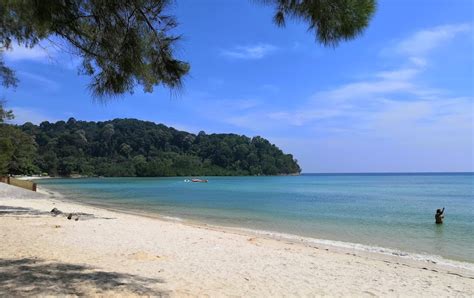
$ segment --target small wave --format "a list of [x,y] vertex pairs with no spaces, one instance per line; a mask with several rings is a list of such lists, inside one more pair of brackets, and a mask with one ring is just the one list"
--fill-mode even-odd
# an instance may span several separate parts
[[182,222],[183,220],[182,218],[169,216],[163,216],[162,218],[167,220],[176,221]]
[[434,264],[467,270],[474,271],[474,264],[446,259],[438,255],[434,255],[411,253],[395,249],[376,246],[372,246],[355,243],[332,240],[330,240],[306,237],[290,234],[261,230],[256,230],[244,228],[232,228],[234,229],[259,235],[275,238],[301,242],[311,244],[318,244],[337,248],[355,250],[363,252],[376,253],[391,256],[401,257],[410,260],[426,262]]

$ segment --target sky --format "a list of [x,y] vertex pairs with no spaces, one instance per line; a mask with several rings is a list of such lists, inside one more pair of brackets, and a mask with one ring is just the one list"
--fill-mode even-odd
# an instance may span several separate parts
[[151,93],[145,93],[138,87],[134,93],[103,103],[93,100],[87,86],[90,78],[78,74],[76,58],[47,46],[27,49],[16,46],[5,54],[6,63],[16,70],[20,83],[16,89],[2,89],[0,95],[7,99],[16,116],[15,123],[67,120],[70,116],[80,120],[102,121],[117,118],[134,118],[152,121],[195,133],[203,130],[209,133],[233,133],[264,137],[297,159],[304,172],[429,172],[474,171],[474,119],[474,0],[379,0],[377,10],[369,26],[360,37],[333,48],[320,45],[303,22],[288,22],[284,29],[272,24],[273,8],[248,0],[179,0],[168,10],[178,18],[179,25],[175,31],[183,36],[176,49],[177,56],[191,63],[191,71],[184,81],[184,88],[177,93],[158,87]]

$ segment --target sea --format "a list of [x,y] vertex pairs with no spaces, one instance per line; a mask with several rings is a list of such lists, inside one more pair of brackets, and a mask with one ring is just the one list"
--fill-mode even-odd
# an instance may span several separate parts
[[[299,176],[206,177],[198,177],[208,179],[208,183],[194,183],[189,181],[192,177],[152,178],[106,178],[50,179],[38,180],[40,186],[59,192],[70,200],[133,212],[145,212],[178,221],[196,221],[207,224],[237,228],[275,235],[307,239],[320,243],[429,260],[438,262],[451,261],[474,264],[474,173],[388,173],[384,174],[303,174]],[[445,219],[442,225],[435,224],[435,210],[445,207]]]

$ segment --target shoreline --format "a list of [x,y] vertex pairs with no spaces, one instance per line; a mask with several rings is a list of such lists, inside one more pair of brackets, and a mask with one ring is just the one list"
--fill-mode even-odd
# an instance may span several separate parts
[[224,232],[240,233],[246,236],[257,236],[279,241],[284,241],[302,244],[302,245],[311,246],[317,245],[326,249],[338,250],[342,253],[354,253],[365,254],[372,257],[383,259],[384,257],[400,259],[407,263],[420,262],[430,264],[437,264],[447,268],[467,270],[474,276],[474,262],[462,261],[450,259],[437,255],[412,252],[405,251],[393,248],[336,240],[332,240],[276,231],[263,230],[252,228],[237,226],[228,226],[220,224],[215,224],[207,223],[203,220],[197,220],[166,215],[158,212],[147,212],[146,210],[132,209],[125,210],[119,207],[102,203],[92,203],[85,200],[74,200],[59,191],[41,185],[38,189],[38,192],[50,195],[55,196],[67,202],[91,207],[102,208],[108,211],[122,213],[130,215],[143,216],[148,218],[172,222],[176,222],[194,227],[209,229]]
[[[80,264],[96,271],[127,274],[127,281],[123,287],[104,289],[84,276],[85,281],[80,293],[114,295],[151,295],[158,293],[174,296],[230,296],[333,295],[337,296],[360,295],[417,295],[425,296],[436,294],[443,296],[456,295],[474,296],[474,271],[395,256],[335,247],[321,243],[308,243],[302,238],[288,239],[279,234],[268,235],[237,229],[174,220],[163,216],[159,218],[111,210],[45,194],[42,187],[39,194],[10,186],[0,184],[0,205],[42,211],[36,215],[7,214],[0,217],[3,232],[0,236],[0,259],[12,260],[12,263],[31,259],[69,264]],[[49,212],[54,207],[67,212],[91,213],[94,217],[68,221],[64,216],[52,217]],[[144,292],[130,286],[130,281],[139,278],[155,278],[155,282],[149,282]],[[37,294],[65,294],[61,291],[53,293],[48,287]],[[2,292],[0,278],[0,294],[26,294],[22,292]],[[12,285],[20,281],[12,275],[11,280]],[[12,271],[8,266],[4,270]]]

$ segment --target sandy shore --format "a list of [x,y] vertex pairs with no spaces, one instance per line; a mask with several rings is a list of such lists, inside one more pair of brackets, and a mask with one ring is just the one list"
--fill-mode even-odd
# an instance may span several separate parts
[[[70,202],[46,193],[36,193],[0,183],[0,296],[41,295],[107,295],[198,296],[248,296],[252,297],[303,296],[474,296],[474,272],[425,262],[409,261],[399,257],[363,253],[355,250],[351,251],[311,244],[279,240],[228,229],[202,226],[122,213]],[[83,213],[78,220],[65,218],[69,212]],[[50,210],[55,207],[66,213],[56,216],[50,215]]]
[[32,180],[49,179],[53,177],[48,176],[14,176],[15,179],[22,180]]

